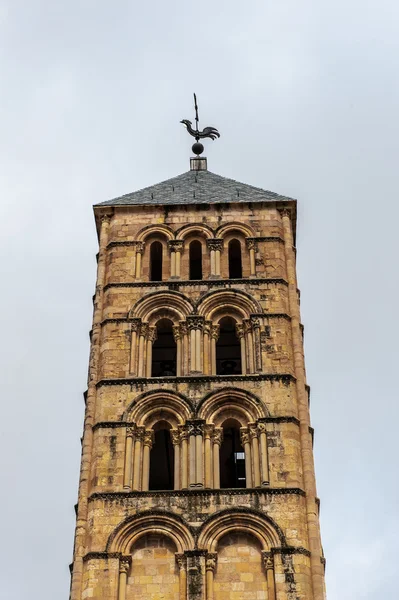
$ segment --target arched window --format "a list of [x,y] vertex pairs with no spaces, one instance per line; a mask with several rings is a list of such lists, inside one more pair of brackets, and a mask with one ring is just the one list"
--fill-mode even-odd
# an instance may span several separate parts
[[151,377],[176,376],[176,343],[174,339],[172,322],[168,319],[161,319],[157,324],[157,338],[153,344],[152,353],[152,364]]
[[163,248],[161,242],[156,241],[151,244],[150,249],[150,281],[162,281],[162,272]]
[[220,482],[221,488],[239,488],[246,487],[245,466],[245,457],[244,450],[241,444],[240,437],[240,424],[234,419],[228,419],[223,425],[223,441],[220,450]]
[[202,246],[201,241],[195,240],[190,243],[189,248],[189,280],[202,280]]
[[241,244],[238,239],[231,239],[228,245],[229,274],[229,279],[237,279],[242,278],[242,263]]
[[150,454],[150,465],[149,490],[174,490],[174,451],[170,434],[170,425],[165,421],[160,421],[154,428],[154,442]]
[[219,338],[216,345],[216,374],[221,375],[242,374],[240,342],[236,334],[235,320],[230,317],[225,317],[220,320],[220,331]]

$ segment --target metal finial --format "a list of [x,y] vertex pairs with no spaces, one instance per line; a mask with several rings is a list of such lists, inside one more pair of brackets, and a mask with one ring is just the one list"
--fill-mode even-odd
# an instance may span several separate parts
[[205,138],[209,138],[213,140],[220,137],[220,134],[216,128],[212,127],[205,127],[202,132],[199,129],[199,124],[198,107],[196,94],[194,92],[194,101],[195,115],[196,127],[195,131],[192,127],[192,121],[185,119],[180,122],[185,125],[189,134],[196,139],[196,143],[193,144],[192,149],[195,155],[200,155],[204,150],[204,146],[198,140]]

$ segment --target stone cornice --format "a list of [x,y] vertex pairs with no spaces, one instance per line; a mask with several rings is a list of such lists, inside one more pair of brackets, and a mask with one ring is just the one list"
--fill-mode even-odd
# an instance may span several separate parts
[[111,501],[115,500],[119,501],[125,499],[151,497],[162,497],[169,498],[174,496],[179,497],[208,496],[218,496],[222,495],[235,496],[241,496],[250,494],[258,496],[263,495],[297,495],[303,497],[307,496],[301,488],[271,488],[265,487],[263,488],[243,488],[231,489],[227,488],[221,489],[207,489],[201,488],[180,490],[154,491],[140,491],[118,492],[95,492],[89,496],[89,503],[98,500],[102,500]]
[[[291,316],[286,313],[269,313],[265,312],[263,313],[251,313],[251,317],[257,317],[266,319],[273,318],[282,318],[291,321]],[[101,327],[111,323],[130,323],[133,319],[130,317],[117,317],[115,318],[105,318],[101,323]],[[196,314],[191,316],[197,316]]]
[[153,287],[162,287],[174,290],[180,287],[195,286],[200,285],[210,287],[230,287],[234,285],[244,284],[253,285],[278,284],[283,285],[288,287],[288,282],[282,278],[243,278],[241,279],[213,279],[191,280],[184,280],[149,281],[119,282],[109,283],[104,286],[104,292],[112,288],[130,288]]
[[[96,431],[98,429],[108,429],[123,428],[127,427],[132,426],[132,422],[122,421],[102,421],[95,423],[92,427],[93,431]],[[258,421],[262,423],[292,423],[298,426],[300,425],[300,420],[293,416],[276,416],[274,417],[270,416],[268,417],[261,417]],[[195,416],[191,420],[195,420]]]
[[90,552],[83,556],[83,562],[86,562],[93,559],[100,559],[104,560],[111,559],[115,558],[118,559],[122,556],[122,552],[109,552],[103,551],[105,552]]
[[293,554],[301,554],[306,556],[309,557],[311,556],[311,552],[305,548],[304,547],[286,546],[285,547],[275,548],[271,548],[271,552],[273,555],[278,554],[292,555]]
[[205,375],[175,376],[147,378],[139,378],[135,377],[129,378],[118,378],[114,379],[109,378],[103,379],[97,382],[96,387],[100,387],[108,385],[137,385],[141,386],[150,384],[167,383],[175,384],[182,383],[203,383],[219,381],[227,383],[230,382],[241,381],[245,382],[250,381],[282,381],[286,386],[297,380],[292,374],[284,373],[279,374],[275,373],[271,374],[261,373],[263,374],[233,375]]

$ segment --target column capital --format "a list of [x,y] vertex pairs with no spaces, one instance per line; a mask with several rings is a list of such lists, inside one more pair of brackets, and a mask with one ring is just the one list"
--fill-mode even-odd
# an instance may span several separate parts
[[171,439],[173,446],[177,446],[180,444],[181,438],[179,430],[175,429],[171,429],[170,432]]
[[142,438],[144,447],[145,446],[147,446],[151,448],[154,442],[154,431],[152,430],[145,430]]
[[211,335],[212,322],[208,320],[206,320],[204,324],[204,334]]
[[212,438],[214,444],[221,445],[223,440],[223,429],[221,428],[217,428],[215,427]]
[[289,208],[285,207],[280,207],[282,208],[277,208],[278,212],[280,213],[282,217],[287,217],[291,218],[291,211]]
[[186,568],[187,564],[187,558],[185,554],[183,553],[176,553],[175,556],[176,562],[180,570],[182,570]]
[[128,573],[132,560],[131,556],[122,556],[120,557],[119,566],[119,573]]
[[255,238],[246,238],[246,243],[248,251],[249,250],[254,250],[255,252],[258,250],[258,246],[257,239]]
[[210,571],[214,572],[215,568],[216,568],[217,558],[217,554],[215,553],[207,553],[206,558],[206,571]]
[[214,424],[205,424],[204,427],[204,433],[205,439],[210,439],[213,437],[214,433],[214,428],[215,430]]
[[257,428],[259,433],[267,433],[267,427],[266,423],[262,422],[258,422],[257,424]]
[[148,323],[145,323],[141,322],[140,324],[139,331],[140,335],[146,338],[147,338],[148,334],[149,327]]
[[250,319],[244,319],[243,322],[244,329],[245,333],[253,332],[252,331],[252,327]]
[[144,438],[146,431],[144,427],[140,426],[141,427],[136,427],[135,432],[135,436],[136,440],[143,442]]
[[249,435],[251,439],[259,437],[258,436],[257,423],[249,423],[248,426]]
[[126,436],[129,437],[134,437],[136,429],[136,427],[135,425],[131,425],[126,428]]
[[154,326],[148,326],[147,337],[148,340],[152,342],[154,342],[157,338],[157,328]]
[[212,324],[211,329],[211,337],[217,341],[219,338],[220,331],[220,327],[219,324]]
[[179,324],[181,335],[187,335],[188,331],[187,323],[185,321],[181,321]]
[[187,326],[189,330],[202,330],[204,326],[204,317],[196,315],[191,315],[187,316]]
[[138,253],[142,254],[144,251],[145,246],[145,242],[141,241],[136,241],[135,245],[136,253]]
[[273,557],[271,552],[263,551],[262,552],[262,558],[264,567],[266,571],[269,570],[273,570],[274,568],[274,564]]
[[250,443],[250,434],[248,429],[246,428],[241,428],[240,433],[241,440],[243,447],[246,444]]
[[131,331],[136,333],[139,331],[141,323],[141,319],[137,318],[134,318],[130,320],[131,326]]
[[236,333],[238,338],[241,339],[245,334],[245,328],[243,324],[236,323]]
[[210,251],[222,251],[223,249],[223,239],[221,238],[210,238],[212,239],[207,239],[207,246]]
[[168,246],[170,250],[170,252],[183,252],[184,242],[183,240],[169,240],[168,242]]
[[181,338],[182,333],[181,330],[180,325],[176,325],[172,327],[174,339],[176,341]]
[[204,430],[205,422],[206,421],[197,419],[195,420],[187,420],[186,424],[187,424],[188,435],[191,436],[203,436],[204,434]]
[[180,441],[187,440],[188,440],[189,435],[187,426],[185,425],[179,425],[178,428],[179,435],[180,437]]
[[109,224],[111,220],[112,215],[109,213],[104,213],[99,217],[101,222],[101,223],[105,224]]

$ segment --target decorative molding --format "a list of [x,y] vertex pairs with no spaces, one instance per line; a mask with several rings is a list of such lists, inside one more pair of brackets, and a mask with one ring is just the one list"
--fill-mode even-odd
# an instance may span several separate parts
[[176,553],[175,556],[176,562],[180,570],[185,569],[187,565],[187,558],[185,554],[183,553]]
[[190,436],[203,436],[204,434],[205,419],[195,419],[193,420],[187,420],[186,423],[188,434]]
[[[137,244],[137,241],[112,241],[107,244],[106,248],[109,249],[113,247],[134,246]],[[283,238],[276,236],[268,236],[266,237],[262,236],[260,237],[256,237],[250,238],[260,242],[278,242],[284,244]],[[183,242],[183,240],[169,240],[169,243],[176,243]],[[220,238],[213,238],[208,241],[214,241],[218,242]]]
[[119,573],[128,573],[129,570],[131,565],[132,560],[132,556],[121,556],[120,559],[119,569]]
[[210,571],[214,572],[215,568],[216,568],[217,558],[217,554],[215,553],[207,553],[206,558],[206,571]]
[[264,373],[256,373],[244,375],[204,375],[174,376],[163,377],[143,378],[131,377],[133,378],[101,379],[96,383],[96,387],[112,385],[135,385],[142,386],[147,384],[162,383],[208,383],[218,381],[222,382],[251,381],[280,381],[284,384],[288,385],[295,382],[296,378],[292,374],[284,373],[279,374],[275,373],[268,374]]
[[192,280],[182,280],[170,282],[168,281],[159,281],[161,282],[151,281],[119,282],[105,284],[103,289],[105,293],[108,289],[115,288],[162,287],[166,289],[175,290],[179,289],[181,287],[202,285],[207,288],[218,287],[223,287],[230,288],[233,283],[235,286],[240,284],[247,285],[245,284],[255,285],[280,284],[288,287],[288,282],[282,278],[242,278],[240,279],[214,279]]
[[272,552],[262,551],[262,555],[263,563],[265,570],[274,570],[274,564]]
[[268,488],[237,488],[209,489],[201,488],[180,490],[156,491],[95,492],[89,496],[89,502],[100,500],[105,500],[109,501],[134,498],[147,497],[162,497],[169,498],[172,496],[181,497],[204,496],[220,496],[224,495],[231,496],[242,496],[250,494],[256,496],[295,495],[305,497],[306,495],[305,491],[299,488]]
[[108,552],[104,551],[106,552],[90,552],[83,556],[83,562],[86,562],[90,560],[99,560],[116,559],[120,559],[122,553],[118,552]]
[[210,238],[212,239],[207,239],[207,246],[210,252],[211,251],[221,251],[223,250],[224,240],[221,238]]
[[309,557],[311,556],[311,552],[305,548],[304,547],[284,546],[286,547],[275,548],[271,548],[271,551],[273,555],[278,554],[283,554],[287,555],[300,554]]
[[[103,421],[95,423],[92,427],[92,430],[95,431],[98,429],[130,428],[134,431],[136,426],[130,422],[124,421]],[[292,423],[299,427],[300,423],[299,419],[293,416],[270,416],[266,417],[261,417],[257,422],[259,426],[265,423]],[[188,435],[185,429],[185,425],[178,425],[179,434],[184,433]],[[214,427],[214,424],[205,424],[205,432],[208,427]],[[215,437],[219,429],[220,428],[215,428]],[[221,428],[219,432],[222,432]],[[175,430],[171,430],[172,433]],[[192,420],[194,419],[194,414]]]

